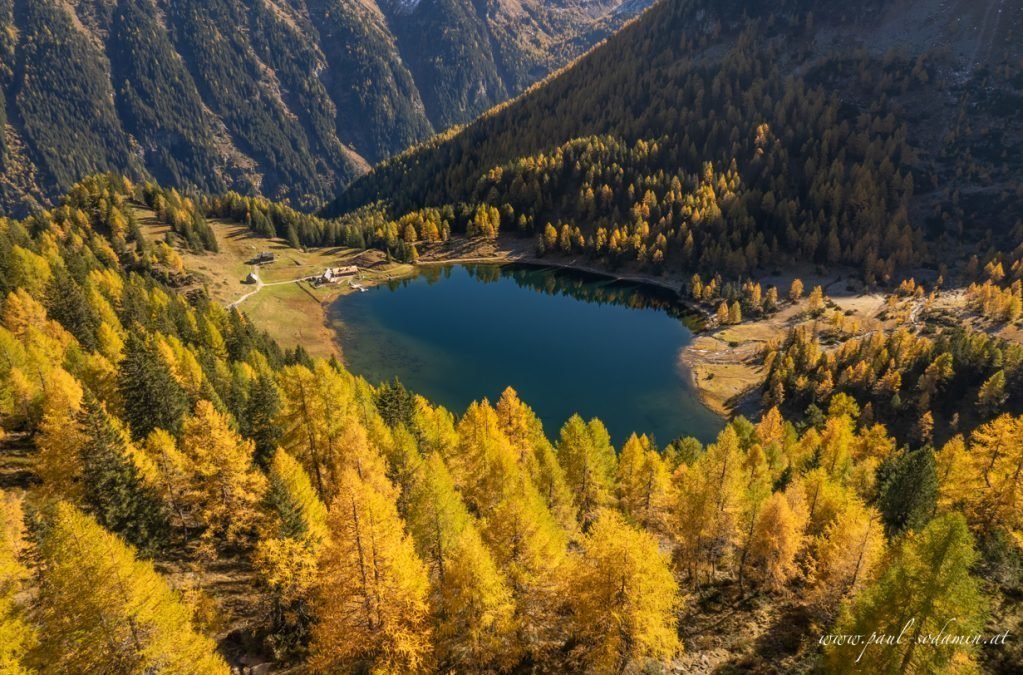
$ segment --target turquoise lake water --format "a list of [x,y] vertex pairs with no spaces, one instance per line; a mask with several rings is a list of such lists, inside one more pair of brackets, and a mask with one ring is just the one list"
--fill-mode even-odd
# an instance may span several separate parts
[[542,419],[547,435],[553,439],[566,419],[577,412],[585,418],[600,417],[619,446],[631,432],[652,433],[662,445],[683,434],[710,441],[724,422],[699,402],[686,371],[679,366],[679,351],[693,339],[685,312],[672,300],[668,291],[564,270],[517,265],[422,267],[417,276],[341,297],[332,305],[331,316],[349,369],[375,383],[398,377],[405,386],[459,415],[472,401],[487,397],[494,403],[505,387],[512,386]]

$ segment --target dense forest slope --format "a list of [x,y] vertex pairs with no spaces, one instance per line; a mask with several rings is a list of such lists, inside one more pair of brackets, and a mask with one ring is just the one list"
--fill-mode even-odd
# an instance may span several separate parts
[[[1023,419],[1003,411],[1019,408],[1020,352],[974,337],[937,344],[908,334],[850,350],[836,363],[799,338],[788,342],[773,376],[781,390],[800,396],[799,374],[838,368],[858,351],[865,379],[893,355],[878,389],[887,395],[933,354],[912,405],[943,392],[965,410],[962,386],[1004,362],[1000,386],[982,385],[980,418],[939,446],[929,436],[905,441],[859,407],[856,381],[802,422],[770,407],[756,424],[736,417],[710,445],[682,437],[661,448],[645,434],[614,447],[601,420],[575,416],[549,430],[512,389],[451,412],[394,384],[372,385],[333,360],[311,359],[302,349],[284,350],[235,309],[227,309],[189,282],[180,247],[217,248],[204,213],[213,203],[109,175],[76,184],[58,207],[18,222],[0,217],[0,671],[5,673],[506,672],[1018,672],[1023,575]],[[147,238],[138,221],[143,210],[174,226],[165,239]],[[874,633],[912,636],[897,644],[836,642],[834,637]],[[938,631],[979,639],[933,641]]]
[[542,246],[586,252],[614,264],[624,262],[743,275],[789,259],[861,265],[868,279],[888,277],[898,268],[935,261],[937,251],[964,242],[986,248],[1018,225],[1023,214],[1019,159],[1023,141],[1023,47],[1017,37],[1023,24],[1023,5],[999,1],[875,0],[865,3],[666,0],[571,67],[507,105],[497,107],[465,129],[431,141],[380,166],[350,186],[327,212],[338,214],[376,203],[392,218],[425,207],[462,204],[466,214],[481,204],[498,209],[501,229],[543,235]]
[[169,184],[217,192],[230,189],[288,199],[297,207],[317,204],[374,163],[454,123],[465,122],[572,59],[646,6],[647,2],[509,1],[425,0],[421,2],[329,0],[0,0],[0,209],[11,213],[54,197],[89,172],[112,170],[151,176]]

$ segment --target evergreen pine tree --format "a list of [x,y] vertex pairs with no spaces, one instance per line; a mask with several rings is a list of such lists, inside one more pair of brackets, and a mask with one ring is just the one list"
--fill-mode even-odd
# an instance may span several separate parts
[[82,346],[91,351],[98,348],[97,334],[100,323],[99,317],[80,286],[65,269],[56,268],[46,289],[46,306],[49,317],[57,321],[77,339]]
[[283,436],[277,417],[281,408],[281,399],[279,390],[271,375],[263,373],[253,382],[242,420],[243,435],[252,440],[255,445],[254,460],[258,466],[266,468]]
[[413,417],[416,409],[414,397],[395,377],[394,382],[382,384],[377,391],[376,398],[377,407],[385,423],[389,426],[396,427],[400,424],[404,424],[411,429]]
[[82,483],[84,508],[102,525],[143,550],[150,550],[162,544],[167,537],[168,523],[159,495],[145,483],[130,453],[127,439],[103,406],[92,394],[86,392],[79,421],[84,440],[79,452],[83,469]]
[[134,438],[141,439],[158,427],[173,432],[179,431],[181,423],[188,410],[188,400],[184,391],[175,379],[168,365],[154,345],[146,341],[139,333],[131,331],[125,343],[124,357],[119,367],[118,384],[124,407],[125,421],[129,424]]
[[890,535],[898,534],[906,529],[918,529],[924,526],[934,512],[938,497],[938,482],[934,454],[928,446],[919,450],[896,454],[878,469],[878,483],[879,487],[878,506],[882,514],[886,528]]

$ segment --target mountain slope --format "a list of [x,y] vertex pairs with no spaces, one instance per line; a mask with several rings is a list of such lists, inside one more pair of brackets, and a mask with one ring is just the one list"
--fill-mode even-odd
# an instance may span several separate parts
[[567,70],[508,105],[500,106],[457,134],[439,138],[383,164],[345,190],[328,213],[344,213],[386,197],[391,217],[427,206],[487,203],[503,210],[501,228],[544,234],[547,223],[570,230],[561,248],[585,251],[615,263],[629,260],[742,274],[764,265],[803,259],[863,265],[868,276],[882,278],[903,265],[934,261],[936,251],[966,239],[984,246],[1009,233],[1023,216],[1018,157],[1023,145],[1023,49],[1014,36],[1023,25],[1023,7],[1013,3],[924,0],[879,0],[849,8],[848,3],[793,0],[768,5],[750,1],[669,0],[657,6]]
[[298,206],[314,206],[375,163],[449,125],[466,121],[573,58],[643,8],[646,2],[586,4],[579,0],[474,3],[469,0],[428,0],[412,4],[351,0],[0,0],[0,209],[8,213],[46,202],[87,173],[109,170],[152,176],[164,183],[214,192],[231,189],[285,199]]

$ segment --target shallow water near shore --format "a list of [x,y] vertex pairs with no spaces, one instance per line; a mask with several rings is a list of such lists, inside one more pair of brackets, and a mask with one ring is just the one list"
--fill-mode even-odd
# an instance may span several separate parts
[[350,371],[376,383],[397,377],[409,388],[460,415],[471,401],[485,397],[494,402],[509,385],[539,414],[548,436],[554,438],[566,418],[577,412],[585,418],[600,417],[619,446],[631,432],[652,433],[661,445],[684,434],[710,441],[723,426],[723,420],[700,403],[687,371],[679,368],[679,353],[692,339],[693,316],[688,314],[669,290],[560,269],[515,265],[458,265],[422,267],[415,276],[340,297],[331,306],[329,314]]

